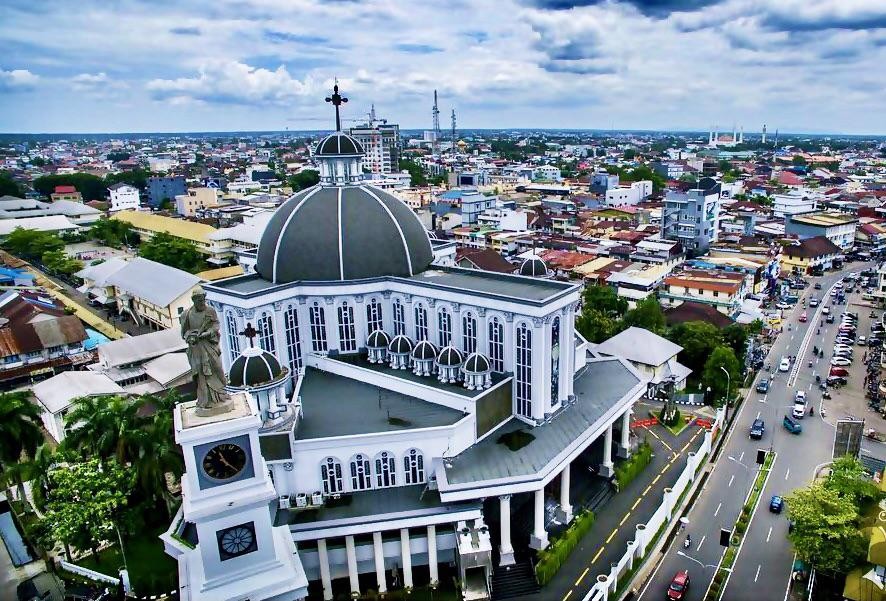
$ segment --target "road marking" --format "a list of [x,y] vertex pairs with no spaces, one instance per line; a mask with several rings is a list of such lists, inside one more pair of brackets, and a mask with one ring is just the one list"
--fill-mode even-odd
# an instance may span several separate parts
[[633,511],[639,504],[642,500],[642,497],[639,497],[634,503],[631,508],[631,511]]
[[739,461],[740,463],[743,459],[744,455],[744,451],[743,450],[739,457]]
[[705,540],[706,536],[707,535],[703,536],[696,549],[696,551],[699,551],[701,547]]
[[767,544],[770,540],[773,528],[770,526],[769,530],[767,534],[766,540]]
[[662,474],[660,472],[653,480],[651,483],[651,485],[653,485],[657,483],[657,482],[660,478]]
[[602,553],[605,547],[601,547],[592,559],[590,564],[594,564]]
[[789,480],[788,479],[790,475],[790,469],[788,468],[785,475],[785,480]]
[[757,582],[760,572],[761,568],[761,564],[758,564],[754,580],[754,582]]
[[794,334],[792,334],[790,340],[793,340],[794,338]]
[[714,517],[716,517],[718,514],[721,508],[722,504],[722,502],[720,502],[717,507],[714,513]]
[[728,485],[730,488],[732,485],[735,477],[734,473],[730,478]]
[[[579,577],[575,582],[575,586],[579,586],[583,579],[587,574],[588,573],[590,568],[586,567]],[[596,557],[593,559],[596,560]],[[602,547],[601,550],[602,552]],[[598,554],[599,556],[599,551]]]
[[812,388],[812,384],[811,382],[808,386],[808,390],[810,390],[811,392]]
[[670,451],[673,452],[673,448],[664,441],[661,437],[656,434],[653,430],[649,429],[648,431],[666,448]]
[[651,489],[652,487],[651,483],[644,491],[641,496],[645,496]]
[[609,536],[605,541],[605,544],[607,544],[611,542],[611,541],[617,533],[618,529],[619,528],[615,528]]
[[573,590],[570,589],[563,598],[562,601],[567,601],[567,600],[571,595],[573,591]]
[[619,524],[619,527],[621,527],[627,520],[630,516],[630,512],[628,512],[622,519]]
[[761,413],[759,410],[758,412],[755,419],[759,419],[761,414]]

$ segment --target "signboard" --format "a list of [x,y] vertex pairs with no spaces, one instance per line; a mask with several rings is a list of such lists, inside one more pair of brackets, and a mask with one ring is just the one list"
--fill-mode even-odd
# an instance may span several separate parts
[[841,419],[837,421],[833,449],[833,458],[838,458],[848,454],[855,458],[859,457],[864,429],[864,420]]

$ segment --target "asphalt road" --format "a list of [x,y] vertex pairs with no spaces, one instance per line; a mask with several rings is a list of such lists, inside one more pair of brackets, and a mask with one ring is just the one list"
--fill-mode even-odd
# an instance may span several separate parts
[[[642,591],[640,599],[662,599],[673,575],[679,570],[689,569],[691,584],[686,596],[687,601],[702,600],[724,550],[719,544],[720,528],[733,529],[756,472],[755,458],[758,449],[774,449],[777,457],[733,571],[729,578],[723,598],[731,601],[764,599],[774,601],[785,598],[793,560],[793,552],[787,537],[787,518],[768,512],[769,499],[774,494],[782,495],[809,482],[816,466],[830,460],[834,433],[833,427],[820,419],[820,394],[815,385],[814,373],[827,374],[830,350],[837,324],[827,324],[817,333],[822,308],[807,309],[810,320],[801,324],[798,319],[804,308],[799,304],[787,314],[782,334],[775,340],[767,359],[774,373],[783,356],[794,355],[799,358],[791,371],[777,373],[768,393],[764,395],[752,390],[741,408],[714,469],[688,516],[689,522],[684,531],[691,535],[691,549],[683,549],[683,537],[677,537]],[[806,390],[809,401],[815,403],[816,415],[802,420],[803,433],[793,436],[783,428],[781,421],[798,390]],[[802,296],[824,298],[832,285],[846,273],[863,270],[863,264],[853,263],[841,271],[808,281],[822,283],[822,290],[814,290],[810,284]],[[766,431],[762,441],[751,440],[748,435],[751,424],[758,417],[765,421]],[[826,356],[808,368],[812,346],[826,347]],[[840,305],[836,313],[846,310],[846,305]],[[851,382],[849,386],[861,386],[861,382]],[[832,306],[829,295],[826,306]]]

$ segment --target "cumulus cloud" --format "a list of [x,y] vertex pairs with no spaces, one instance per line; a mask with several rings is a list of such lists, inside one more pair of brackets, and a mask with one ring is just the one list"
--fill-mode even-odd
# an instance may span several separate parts
[[26,69],[4,70],[0,69],[0,93],[11,93],[15,92],[28,91],[34,88],[39,81],[39,77]]

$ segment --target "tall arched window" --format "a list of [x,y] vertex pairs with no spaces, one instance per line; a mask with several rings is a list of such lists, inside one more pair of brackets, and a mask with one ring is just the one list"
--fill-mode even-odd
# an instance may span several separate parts
[[378,454],[375,459],[375,470],[377,487],[390,487],[396,485],[396,466],[394,456],[390,452],[385,451]]
[[271,315],[267,313],[264,313],[259,317],[257,331],[258,335],[259,347],[263,350],[270,353],[275,353],[275,345],[273,327]]
[[239,356],[241,351],[237,325],[235,317],[232,313],[228,312],[226,315],[226,327],[227,331],[228,345],[232,364]]
[[462,342],[464,353],[469,354],[475,352],[477,349],[477,321],[473,314],[467,313],[463,316],[462,331]]
[[371,480],[370,460],[364,455],[358,454],[352,458],[350,465],[350,471],[352,486],[352,490],[364,490],[372,487]]
[[339,331],[340,351],[344,352],[355,351],[357,347],[356,340],[356,336],[354,320],[353,307],[349,306],[347,302],[343,302],[338,309],[338,323]]
[[289,305],[284,313],[284,322],[287,353],[289,358],[289,362],[290,378],[296,379],[298,370],[302,367],[302,361],[300,347],[300,338],[298,318],[295,306]]
[[392,306],[393,308],[393,325],[394,335],[404,335],[406,332],[405,311],[403,305],[399,299],[394,299]]
[[428,339],[428,318],[427,309],[421,304],[416,304],[414,309],[415,317],[415,334],[416,342],[422,341]]
[[441,348],[451,345],[452,331],[452,321],[450,312],[445,307],[441,307],[438,311],[438,343]]
[[370,334],[375,331],[379,330],[383,330],[383,320],[382,307],[377,299],[373,298],[366,306],[367,318],[367,330]]
[[316,300],[309,309],[309,317],[313,351],[318,352],[326,352],[328,348],[326,336],[325,317],[325,310]]
[[552,322],[551,338],[551,403],[556,404],[559,400],[560,355],[560,316],[555,316]]
[[532,346],[531,331],[524,322],[516,328],[516,339],[515,343],[516,349],[515,374],[516,394],[516,405],[517,413],[525,417],[532,417]]
[[492,317],[488,324],[488,356],[490,360],[490,366],[493,372],[504,372],[504,329],[502,324],[498,317]]
[[409,450],[403,458],[405,478],[407,484],[418,484],[425,482],[425,473],[424,469],[423,456],[421,452],[414,448]]
[[340,462],[335,457],[328,457],[321,463],[321,478],[323,485],[324,494],[334,494],[343,492],[342,467]]

